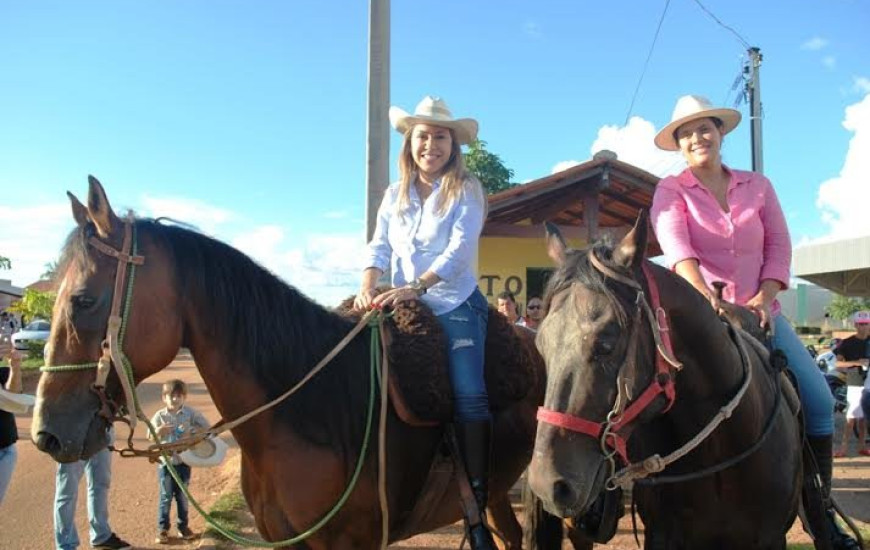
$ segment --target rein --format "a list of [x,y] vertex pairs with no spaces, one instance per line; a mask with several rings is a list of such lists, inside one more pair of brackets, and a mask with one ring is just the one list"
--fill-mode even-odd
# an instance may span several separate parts
[[[354,489],[364,464],[373,424],[375,396],[379,380],[381,396],[379,434],[379,499],[382,518],[381,547],[385,549],[389,534],[388,510],[386,496],[385,454],[388,365],[386,350],[381,351],[380,332],[383,319],[391,315],[375,309],[366,312],[349,333],[295,385],[281,395],[244,415],[229,422],[220,421],[207,430],[171,443],[160,443],[154,427],[141,408],[136,391],[132,365],[122,348],[131,306],[136,266],[144,264],[145,257],[137,255],[138,243],[133,215],[129,214],[124,223],[124,239],[120,251],[92,236],[86,241],[100,252],[118,260],[113,296],[106,336],[101,344],[102,354],[98,362],[44,366],[40,368],[41,372],[70,372],[96,368],[96,378],[91,388],[101,401],[100,414],[108,423],[123,422],[130,428],[126,449],[109,448],[124,457],[146,457],[153,462],[163,458],[172,476],[198,512],[202,515],[208,524],[230,540],[248,546],[276,548],[297,544],[314,535],[340,511]],[[203,509],[192,495],[169,460],[171,453],[190,448],[207,439],[218,435],[281,403],[302,388],[353,340],[367,326],[371,327],[370,363],[371,373],[365,431],[358,459],[350,480],[334,506],[319,520],[304,532],[286,540],[269,542],[243,537],[219,524]],[[113,364],[125,394],[127,407],[119,406],[106,392],[106,383]],[[134,448],[133,439],[137,418],[143,420],[156,443],[144,450]],[[135,414],[130,414],[131,403]]]
[[[731,336],[739,352],[744,375],[741,387],[728,403],[688,442],[664,457],[656,454],[633,464],[626,455],[626,441],[619,435],[660,393],[665,393],[667,403],[663,413],[670,409],[674,401],[673,376],[668,364],[678,371],[683,365],[674,358],[666,313],[661,306],[657,284],[646,262],[642,263],[642,270],[648,286],[652,308],[647,304],[643,289],[637,281],[618,273],[601,262],[590,249],[588,256],[591,264],[604,275],[636,290],[638,312],[635,318],[635,327],[627,354],[635,349],[641,308],[645,313],[656,344],[656,373],[651,383],[638,399],[622,411],[627,390],[619,377],[617,401],[603,424],[565,413],[539,408],[537,420],[599,439],[605,457],[610,463],[610,475],[605,483],[606,490],[629,489],[632,484],[657,485],[689,481],[713,474],[735,465],[758,450],[770,434],[781,403],[779,373],[774,374],[775,404],[761,435],[755,443],[741,453],[727,460],[696,472],[680,475],[648,477],[661,471],[693,450],[715,431],[721,423],[732,415],[748,389],[752,379],[752,368],[743,338],[730,322],[726,322]],[[625,466],[617,471],[613,454],[618,454]]]

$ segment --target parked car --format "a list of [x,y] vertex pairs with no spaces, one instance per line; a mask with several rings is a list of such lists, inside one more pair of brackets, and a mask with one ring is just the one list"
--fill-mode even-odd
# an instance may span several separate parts
[[34,320],[19,331],[12,335],[12,341],[16,350],[28,350],[31,343],[38,343],[43,346],[48,341],[50,332],[50,322],[43,320]]

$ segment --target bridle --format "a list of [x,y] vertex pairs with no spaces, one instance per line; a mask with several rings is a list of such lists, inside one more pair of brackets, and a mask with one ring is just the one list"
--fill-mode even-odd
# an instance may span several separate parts
[[[752,381],[752,369],[743,338],[751,338],[738,330],[729,321],[725,321],[740,356],[744,375],[742,385],[728,403],[690,440],[664,457],[655,454],[635,463],[630,463],[626,452],[627,438],[621,435],[662,392],[668,400],[662,413],[669,411],[675,400],[674,371],[681,370],[682,364],[674,357],[666,311],[661,306],[657,284],[646,260],[641,265],[652,305],[647,304],[644,291],[638,282],[615,271],[601,262],[590,248],[588,255],[590,263],[605,276],[628,286],[637,292],[635,326],[626,356],[631,361],[636,344],[642,309],[650,326],[656,346],[656,373],[647,389],[634,401],[623,410],[627,394],[622,375],[623,365],[618,378],[618,394],[615,404],[603,423],[540,407],[537,416],[539,421],[596,438],[610,466],[610,473],[605,484],[605,489],[628,488],[635,483],[655,485],[695,480],[721,471],[737,464],[760,448],[771,432],[781,405],[780,372],[774,372],[774,405],[761,434],[752,445],[737,455],[692,473],[649,478],[689,453],[714,432],[723,421],[729,418],[740,403]],[[624,465],[618,472],[614,455],[618,455]]]
[[[628,432],[636,420],[660,395],[664,395],[666,404],[662,412],[668,411],[674,403],[676,396],[673,372],[682,369],[682,364],[674,357],[667,316],[660,304],[660,295],[655,281],[646,262],[642,263],[642,270],[648,286],[651,305],[646,301],[646,293],[638,282],[615,271],[602,263],[590,248],[588,255],[590,263],[605,276],[620,282],[636,291],[636,310],[634,318],[635,329],[627,346],[626,361],[620,371],[617,398],[605,421],[599,422],[541,407],[537,411],[537,419],[542,422],[598,439],[603,452],[610,462],[614,460],[614,454],[618,455],[623,464],[629,464],[627,449]],[[645,390],[627,406],[628,392],[622,374],[628,362],[632,361],[640,331],[638,329],[642,319],[646,319],[651,329],[656,346],[656,368],[654,376]]]
[[[137,254],[137,243],[134,220],[131,213],[123,222],[124,234],[121,249],[116,249],[91,234],[87,239],[86,243],[102,253],[117,260],[118,264],[115,279],[112,302],[105,337],[101,344],[102,354],[97,363],[43,366],[40,370],[44,372],[61,372],[96,368],[95,380],[90,390],[97,395],[101,404],[99,413],[110,425],[119,421],[130,425],[130,439],[139,419],[148,421],[138,406],[134,407],[136,397],[134,388],[135,381],[130,363],[122,348],[130,306],[135,275],[135,268],[144,264],[145,257]],[[119,406],[109,395],[106,389],[107,379],[114,366],[125,396],[126,407]],[[135,414],[127,414],[131,409],[135,409]]]

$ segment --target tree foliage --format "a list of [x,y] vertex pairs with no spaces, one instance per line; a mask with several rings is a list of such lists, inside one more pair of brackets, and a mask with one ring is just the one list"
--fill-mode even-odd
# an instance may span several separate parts
[[29,320],[40,318],[48,320],[52,319],[52,313],[56,295],[54,292],[43,292],[32,289],[26,289],[23,297],[15,302],[7,308],[7,310],[21,315],[25,318]]
[[870,299],[864,298],[852,298],[839,295],[835,295],[831,303],[826,307],[826,311],[832,318],[841,320],[848,319],[856,312],[862,310],[870,310]]
[[0,257],[0,269],[8,270],[11,269],[11,262],[7,257],[1,256]]
[[468,150],[464,155],[465,165],[482,183],[488,194],[493,194],[507,189],[517,184],[510,182],[514,175],[514,171],[506,167],[500,157],[486,149],[486,141],[476,140],[468,145]]
[[39,277],[43,280],[54,280],[58,267],[58,262],[54,261],[53,262],[49,262],[44,265],[45,272]]

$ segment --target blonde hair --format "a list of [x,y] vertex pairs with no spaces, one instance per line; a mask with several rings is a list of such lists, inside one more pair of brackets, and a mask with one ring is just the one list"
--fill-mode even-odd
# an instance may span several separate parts
[[[467,170],[463,158],[460,145],[453,130],[448,128],[452,140],[451,153],[440,178],[442,192],[438,194],[435,210],[437,214],[442,215],[450,209],[466,192],[470,192],[475,200],[481,203],[486,213],[488,205],[481,181]],[[401,215],[410,205],[410,187],[415,181],[417,177],[417,166],[413,158],[411,148],[412,134],[416,125],[412,125],[405,133],[398,161],[400,177],[399,181],[398,198],[396,202],[396,212]]]

